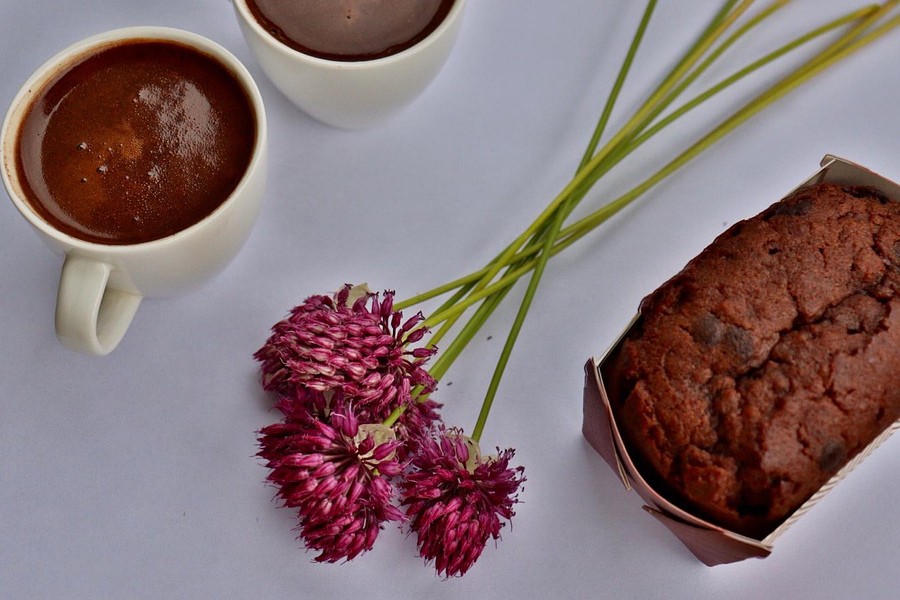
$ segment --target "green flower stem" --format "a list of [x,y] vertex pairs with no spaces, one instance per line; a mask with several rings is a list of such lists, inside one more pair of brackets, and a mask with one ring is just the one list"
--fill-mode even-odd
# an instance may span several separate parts
[[731,85],[769,63],[812,40],[820,36],[857,19],[868,16],[878,9],[879,5],[871,5],[848,14],[818,28],[802,36],[761,58],[710,88],[674,111],[644,132],[634,140],[633,145],[629,150],[637,147],[681,116]]
[[[398,303],[394,305],[397,310],[402,310],[482,279],[489,272],[490,267],[503,255],[502,251],[494,260],[481,270],[475,272]],[[728,0],[723,6],[705,30],[692,46],[675,68],[676,70],[688,58],[725,18],[737,0]],[[605,119],[601,116],[600,121],[584,155],[593,154],[609,117]],[[540,248],[542,244],[535,244],[529,247],[531,251],[525,254],[535,254]],[[645,27],[642,21],[638,31],[641,35]],[[587,161],[583,159],[580,167],[585,167]],[[436,313],[444,310],[447,306],[442,306]],[[645,19],[647,15],[647,9],[645,9]],[[672,72],[666,78],[670,77]]]
[[505,290],[500,290],[500,293],[495,294],[479,307],[473,316],[466,324],[445,352],[435,363],[434,367],[429,371],[432,376],[439,380],[445,374],[455,360],[477,333],[496,308],[500,304],[512,287],[508,286]]
[[740,5],[714,26],[711,31],[705,31],[690,52],[681,60],[649,98],[630,119],[626,124],[591,160],[584,164],[579,174],[583,172],[584,168],[593,168],[600,162],[601,158],[611,153],[620,142],[627,138],[669,93],[690,70],[711,46],[715,43],[743,12],[747,10],[754,0],[743,0]]
[[[446,372],[454,361],[473,338],[513,287],[508,285],[504,290],[501,290],[482,304],[447,348],[443,350],[434,365],[430,370],[430,374],[436,379],[440,379]],[[397,407],[383,423],[386,427],[391,427],[406,410],[406,405]],[[412,392],[412,397],[421,403],[429,397],[421,394],[422,388],[418,388]]]
[[834,52],[834,45],[763,93],[749,103],[640,185],[566,229],[562,233],[577,230],[583,235],[604,221],[667,176],[682,166],[746,120],[835,63],[872,42],[900,24],[899,15],[861,38],[846,44],[843,37],[838,43],[839,49]]
[[[477,279],[473,283],[467,284],[440,308],[436,313],[447,312],[463,297],[467,294],[476,294],[488,284],[496,276],[500,269],[507,267],[507,275],[510,269],[509,265],[512,261],[510,257],[515,256],[517,250],[521,245],[518,239],[511,244],[485,267],[483,276]],[[438,331],[429,338],[428,345],[436,345],[452,328],[465,311],[459,311],[442,320],[430,322],[427,318],[421,326],[428,329],[443,321],[442,325]],[[412,301],[408,301],[394,305],[400,310]],[[540,226],[536,235],[541,232]],[[466,306],[471,306],[471,302]]]
[[[429,338],[428,345],[436,345],[451,329],[462,315],[464,311],[458,311],[447,318],[443,320],[443,325]],[[471,284],[465,287],[466,293],[479,294],[477,290],[473,292],[471,291],[475,284]],[[503,277],[508,277],[513,268],[508,268]],[[444,312],[448,312],[453,308],[451,306]],[[470,306],[474,303],[470,302],[466,306]],[[424,326],[428,327],[427,322]],[[459,294],[453,296],[456,298]],[[485,296],[479,296],[483,298]]]
[[[854,11],[804,35],[761,58],[705,91],[679,108],[624,147],[614,156],[614,160],[598,171],[597,176],[601,176],[654,135],[683,115],[733,84],[798,47],[847,23],[869,14],[879,6],[875,5]],[[446,311],[435,311],[430,320],[436,323],[458,316],[475,303],[515,282],[534,267],[535,261],[529,261],[505,274],[503,278],[473,294],[461,302],[452,304]],[[609,212],[604,207],[589,216],[563,229],[559,235],[564,239],[552,251],[553,256],[595,228],[619,209]],[[544,245],[535,243],[524,248],[513,260],[519,260],[530,257],[538,253]],[[487,271],[486,267],[458,280],[466,283],[479,280]],[[591,180],[575,194],[582,196],[587,193]]]
[[[617,157],[616,163],[623,159],[654,135],[683,115],[731,85],[762,67],[802,45],[826,33],[847,23],[862,17],[868,17],[869,23],[874,12],[879,11],[879,5],[870,5],[839,18],[808,33],[785,45],[751,64],[702,93],[675,111],[633,140],[630,144],[624,145]],[[846,39],[858,31],[858,27],[841,38]],[[571,226],[561,232],[565,236],[575,226]],[[597,181],[592,178],[587,181],[585,185],[592,185]],[[605,173],[601,172],[593,175],[598,178]],[[835,43],[830,48],[838,47],[841,43]],[[892,2],[900,2],[900,0],[892,0]]]
[[472,431],[471,437],[474,441],[479,442],[501,380],[515,344],[533,300],[555,241],[558,235],[565,215],[565,211],[559,210],[556,215],[549,230],[544,239],[544,245],[542,251],[538,257],[527,289],[499,358],[487,391],[475,426]]
[[586,166],[593,156],[597,146],[603,134],[621,90],[643,37],[658,0],[649,0],[637,30],[633,38],[625,59],[621,67],[597,124],[578,168],[579,171]]
[[[900,24],[900,16],[891,19],[883,25],[863,36],[854,40],[900,0],[892,0],[873,12],[871,7],[858,10],[810,33],[748,66],[691,101],[664,120],[665,124],[646,132],[624,148],[610,148],[602,160],[595,157],[587,164],[589,168],[594,169],[617,162],[672,121],[737,80],[803,43],[855,18],[868,15],[865,21],[803,66],[743,107],[680,155],[641,184],[600,209],[561,231],[563,239],[542,253],[548,258],[576,241],[752,116],[830,66],[889,32]],[[494,262],[492,266],[458,280],[464,286],[478,280],[473,292],[483,298],[496,294],[482,305],[458,337],[463,339],[454,352],[441,366],[441,376],[490,315],[517,279],[537,265],[536,261],[521,261],[526,256],[530,256],[544,249],[548,238],[544,238],[544,244],[533,244],[505,258],[511,248],[522,246],[514,242]],[[565,210],[555,211],[557,207],[569,208],[569,198],[586,194],[582,187],[590,181],[581,169],[575,178],[539,218],[520,238],[528,239],[527,234],[546,233],[546,219],[554,214],[553,226],[566,214]],[[502,267],[512,265],[505,277],[489,287],[485,285],[485,276],[493,270],[489,282]],[[483,428],[483,419],[479,417],[480,427],[476,425],[479,436]],[[604,162],[605,158],[611,156],[617,160]],[[551,227],[549,237],[553,237],[555,227]],[[389,419],[392,425],[399,414]],[[449,310],[457,310],[458,305]]]
[[[474,289],[476,293],[486,286],[504,266],[511,263],[517,250],[540,230],[555,211],[603,160],[603,156],[610,154],[618,143],[629,135],[634,127],[638,125],[653,108],[691,68],[703,54],[746,9],[752,4],[753,0],[744,0],[738,8],[730,12],[737,0],[728,0],[710,24],[695,42],[689,51],[675,66],[652,95],[614,138],[595,156],[588,162],[582,161],[582,167],[575,177],[525,231],[486,267],[478,272],[477,284]],[[453,290],[473,280],[471,275],[456,280],[427,292],[395,304],[396,308],[400,310]],[[605,126],[602,116],[594,137],[601,125]],[[593,137],[589,149],[593,151]],[[643,33],[643,29],[639,26],[639,32]]]
[[[589,162],[600,139],[610,116],[613,108],[656,4],[658,0],[649,0],[648,5],[603,111],[579,166],[579,170]],[[431,370],[432,376],[438,379],[444,374],[505,297],[511,288],[509,285],[483,304],[451,344],[438,359]],[[438,314],[452,306],[472,289],[474,281],[480,280],[489,270],[490,266],[498,260],[499,256],[482,271],[482,277],[452,286],[440,286],[448,291],[460,286],[463,288],[437,310]],[[436,344],[450,329],[462,313],[447,320],[441,328],[429,340],[430,345]],[[390,426],[404,413],[405,407],[398,407],[383,424]],[[420,296],[395,305],[400,309],[425,299]],[[419,401],[424,401],[428,396],[420,396],[422,389],[418,388],[411,394]],[[533,237],[538,238],[544,233],[540,229]],[[513,265],[507,272],[514,271],[518,265]]]
[[[530,307],[563,222],[574,206],[586,193],[586,188],[584,193],[573,192],[560,207],[547,231],[543,233],[543,241],[542,250],[534,265],[531,279],[503,348],[484,399],[477,422],[472,431],[472,439],[479,442],[507,364]],[[591,161],[610,117],[658,0],[649,0],[642,18],[607,100],[590,141],[579,164],[578,171],[582,169]]]
[[[430,374],[437,380],[441,378],[487,320],[509,292],[512,286],[495,294],[480,307],[446,349],[440,355],[430,370]],[[456,321],[458,317],[446,321],[439,331],[431,337],[428,344],[435,345]],[[393,425],[406,409],[405,405],[394,410],[383,424],[389,427]],[[418,403],[428,400],[429,394],[421,394],[425,389],[421,386],[417,386],[410,394]],[[443,306],[451,304],[457,296],[464,295],[474,285],[469,283]],[[511,265],[508,271],[519,266]]]
[[[803,67],[784,80],[782,88],[776,89],[778,84],[758,98],[764,98],[761,104],[748,111],[739,111],[708,135],[644,182],[594,214],[592,218],[582,219],[580,227],[567,228],[570,232],[568,238],[557,244],[549,254],[552,255],[570,245],[638,197],[752,116],[835,63],[864,47],[900,25],[900,16],[896,16],[878,28],[861,38],[843,47],[838,53],[825,52],[830,55],[823,61],[813,61],[814,65],[803,73]],[[511,289],[511,285],[515,280],[511,279],[502,287],[499,281],[494,285],[495,293],[505,294]],[[803,78],[797,81],[789,80],[795,75]],[[860,9],[859,13],[865,13],[870,9]],[[838,20],[846,22],[846,17]]]
[[[394,304],[395,310],[402,310],[439,296],[458,288],[469,284],[473,284],[481,280],[499,260],[512,246],[510,243],[504,250],[488,263],[488,265],[478,271],[445,284],[431,290]],[[449,301],[435,312],[439,312],[451,303]]]
[[393,426],[406,410],[406,405],[396,407],[392,412],[382,423],[385,427],[393,427]]
[[[467,282],[449,299],[434,312],[441,312],[446,311],[467,295],[477,283],[478,279]],[[451,329],[459,317],[445,321],[438,331],[433,334],[429,339],[428,344],[435,347]],[[499,254],[495,259],[491,261],[485,269],[485,273],[499,258]],[[422,390],[418,389],[413,391],[413,398],[417,397]],[[399,310],[403,308],[405,303],[400,303],[394,306]]]
[[[579,170],[589,162],[603,133],[630,67],[645,32],[657,0],[649,0],[640,24],[606,103],[603,111],[579,166]],[[509,285],[483,304],[452,343],[438,359],[430,372],[435,379],[440,379],[511,289]],[[443,325],[428,342],[433,345],[443,338],[462,313],[446,320]],[[474,287],[467,281],[458,292],[436,312],[440,313],[451,307]],[[406,407],[398,407],[383,424],[391,427],[403,412]],[[565,214],[561,212],[554,223],[554,233],[547,248],[553,245]],[[420,397],[421,388],[417,388],[412,395],[419,401],[424,401],[427,396]],[[544,234],[541,228],[532,238],[537,240]],[[413,300],[395,305],[399,308],[416,302]],[[490,265],[499,259],[495,259],[483,272],[488,273]],[[513,265],[507,272],[514,271],[517,265]]]
[[[701,42],[677,66],[630,120],[576,175],[523,233],[510,244],[493,265],[489,267],[472,292],[477,292],[484,288],[512,258],[516,253],[545,223],[555,213],[557,208],[586,180],[607,155],[611,154],[618,143],[625,139],[653,108],[674,86],[677,82],[700,58],[703,54],[746,9],[751,5],[754,0],[743,0],[738,7],[717,24],[708,35],[701,36]],[[410,302],[398,303],[398,307],[407,306]],[[429,327],[435,324],[426,322]]]
[[725,19],[731,12],[738,0],[727,0],[722,6],[707,26],[685,53],[673,69],[677,68],[693,54],[709,36],[711,36],[716,29]]
[[624,126],[606,145],[594,158],[604,155],[604,151],[610,151],[639,127],[643,121],[682,79],[707,51],[725,32],[750,6],[754,0],[743,0],[735,9],[731,9],[735,2],[727,2],[725,6],[701,35],[689,51],[679,62],[658,87]]
[[[466,296],[475,285],[475,281],[461,287],[454,295],[438,308],[436,312],[446,311]],[[437,332],[433,334],[429,340],[428,344],[433,346],[437,345],[440,341],[448,332],[452,327],[455,321],[447,320]]]
[[[553,248],[554,254],[567,247],[591,231],[629,202],[660,181],[675,163],[683,164],[736,127],[750,117],[828,67],[886,34],[900,23],[900,15],[892,19],[860,39],[853,40],[861,31],[858,25],[814,58],[752,101],[678,158],[642,184],[612,202],[562,230],[560,234],[564,239]],[[806,42],[853,20],[864,17],[866,26],[870,26],[900,1],[892,0],[882,7],[871,5],[839,18],[799,38],[726,79],[689,102],[635,140],[635,144],[642,143],[683,114],[744,76]],[[499,281],[492,287],[495,292],[501,288],[501,284],[509,285],[515,281],[511,278],[506,281]],[[532,246],[527,248],[518,256],[536,254],[539,248]],[[525,273],[529,263],[525,263],[516,273],[520,276]]]
[[861,34],[867,30],[900,3],[900,0],[888,0],[870,15],[845,35],[842,37],[842,41],[835,45],[830,53],[835,53],[848,45]]
[[[643,36],[657,0],[649,0],[648,5],[615,84],[580,165],[579,170],[589,162],[608,120],[615,102],[638,47],[640,40]],[[530,235],[532,240],[539,239],[543,236],[546,223],[541,223],[539,218],[532,225],[537,231],[523,233],[515,242],[506,248],[500,256],[490,263],[474,288],[468,287],[467,292],[457,292],[451,300],[445,303],[441,308],[452,306],[467,293],[475,294],[492,280],[503,266],[508,265],[511,259]],[[464,312],[460,311],[446,318],[442,326],[429,340],[429,344],[436,345],[450,330]],[[398,309],[402,308],[421,296],[397,305]],[[426,320],[422,327],[431,327],[438,322],[430,323]],[[445,312],[439,308],[438,313]]]
[[[498,363],[483,403],[478,419],[471,436],[477,443],[480,439],[501,379],[519,332],[529,309],[560,228],[565,213],[561,209],[554,220],[553,225],[546,238],[544,247],[536,262],[529,286]],[[772,94],[767,98],[754,110],[748,111],[746,117],[741,116],[733,121],[728,119],[723,135],[763,108],[833,63],[845,52],[851,52],[854,45],[852,44],[837,53],[826,51],[826,59],[818,61],[814,58],[813,65],[807,70],[801,69],[803,80],[795,82],[789,78],[783,81],[784,89]],[[711,135],[707,144],[702,142],[690,149],[657,174],[661,176],[657,182],[701,152],[719,138]],[[638,196],[655,184],[653,176],[635,190],[634,197]],[[888,30],[883,26],[883,33]]]
[[[615,160],[597,174],[602,175],[651,137],[683,115],[733,84],[780,57],[808,42],[832,30],[858,18],[866,16],[879,9],[879,5],[871,5],[848,14],[802,36],[749,65],[705,91],[676,110],[635,139],[615,156]],[[435,311],[432,318],[437,322],[452,317],[488,295],[510,284],[529,271],[535,263],[531,262],[508,273],[495,284],[484,288],[471,297],[466,299],[464,304],[444,303],[451,306],[452,312],[444,314],[444,310]],[[425,300],[479,280],[488,272],[486,267],[417,297],[413,300]],[[605,220],[605,216],[600,218],[585,217],[584,219],[563,229],[560,234],[563,239],[577,233],[577,240]],[[543,244],[535,243],[524,248],[513,260],[519,260],[538,254]],[[573,239],[554,249],[553,254],[572,244]],[[589,189],[587,185],[576,193],[585,195]],[[412,299],[402,304],[413,304]]]
[[735,43],[747,33],[777,11],[793,0],[777,0],[749,20],[711,52],[703,62],[681,80],[675,88],[671,90],[663,100],[659,102],[643,120],[637,128],[637,132],[643,131],[698,78],[720,57]]
[[[879,9],[878,5],[870,6],[850,13],[803,36],[760,59],[698,96],[656,125],[636,138],[633,143],[624,144],[620,153],[614,153],[618,157],[607,168],[596,171],[583,185],[588,188],[592,185],[613,166],[626,157],[644,142],[681,116],[729,86],[765,65],[805,43],[848,22],[867,15]],[[666,107],[702,72],[706,70],[724,51],[749,30],[791,0],[778,0],[749,22],[727,40],[695,71],[686,78],[683,85],[679,85],[653,112],[654,118]],[[649,125],[653,119],[648,117],[636,130],[641,131]],[[537,246],[528,248],[531,255],[537,251]],[[894,4],[900,0],[893,0],[887,4]],[[573,210],[577,201],[568,210]],[[854,31],[860,31],[858,26]]]

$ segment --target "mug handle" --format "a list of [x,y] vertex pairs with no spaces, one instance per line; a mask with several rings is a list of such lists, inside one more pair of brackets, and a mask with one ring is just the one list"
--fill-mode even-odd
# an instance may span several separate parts
[[57,337],[66,346],[77,351],[100,356],[108,354],[118,345],[130,324],[143,296],[108,287],[109,276],[113,267],[105,262],[73,254],[68,254],[63,265],[59,285],[55,320]]

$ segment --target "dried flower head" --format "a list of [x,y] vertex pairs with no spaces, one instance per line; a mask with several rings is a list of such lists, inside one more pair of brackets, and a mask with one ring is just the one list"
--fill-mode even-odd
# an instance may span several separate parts
[[427,560],[434,560],[437,573],[448,577],[464,575],[479,557],[489,537],[498,540],[505,521],[514,516],[513,505],[518,502],[517,493],[525,479],[522,466],[510,470],[508,465],[515,452],[511,449],[499,451],[496,457],[482,457],[475,442],[455,431],[441,431],[437,437],[431,436],[422,441],[412,462],[412,471],[400,485],[402,502],[410,519],[410,529],[416,533],[420,555]]
[[261,429],[259,456],[265,459],[271,471],[267,479],[278,488],[277,494],[285,506],[298,509],[298,530],[307,548],[321,551],[315,560],[319,562],[333,562],[352,559],[371,548],[385,521],[403,521],[405,516],[392,504],[393,489],[388,480],[403,470],[395,455],[400,443],[396,441],[391,430],[380,425],[360,425],[353,413],[332,411],[327,422],[313,416],[296,405],[283,404],[279,407],[286,411],[285,421]]
[[273,326],[272,333],[265,345],[253,356],[262,363],[263,383],[264,388],[292,398],[301,403],[310,403],[320,400],[323,394],[337,395],[342,403],[353,403],[358,415],[365,411],[375,414],[389,413],[394,407],[411,403],[411,389],[421,385],[426,393],[434,390],[435,380],[424,370],[424,364],[437,350],[433,348],[409,348],[425,335],[426,329],[418,325],[425,319],[420,312],[405,321],[401,312],[393,310],[393,291],[385,291],[382,298],[363,287],[351,287],[348,283],[333,297],[319,295],[310,297],[293,309],[287,318]]

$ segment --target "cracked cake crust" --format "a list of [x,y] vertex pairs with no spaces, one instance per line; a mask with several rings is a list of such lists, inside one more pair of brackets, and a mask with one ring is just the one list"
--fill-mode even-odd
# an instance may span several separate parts
[[734,224],[677,275],[641,302],[642,319],[623,344],[613,364],[613,406],[630,449],[643,472],[682,505],[733,531],[759,538],[772,530],[900,415],[900,203],[891,202],[872,188],[820,184],[800,189],[753,218]]

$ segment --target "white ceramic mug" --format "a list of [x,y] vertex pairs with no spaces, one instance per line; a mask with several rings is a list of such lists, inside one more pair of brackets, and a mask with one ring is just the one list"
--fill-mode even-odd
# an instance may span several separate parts
[[246,0],[232,0],[245,39],[266,74],[278,89],[303,111],[326,124],[345,129],[363,129],[379,124],[395,114],[417,97],[435,77],[445,62],[456,40],[466,0],[456,0],[441,24],[428,36],[416,44],[394,55],[372,60],[351,62],[328,60],[308,55],[279,42],[263,28],[250,12]]
[[[264,194],[266,167],[266,120],[262,98],[249,72],[230,52],[204,37],[181,30],[159,27],[130,27],[99,34],[76,43],[62,51],[45,63],[26,81],[13,100],[0,130],[3,183],[13,203],[51,249],[65,257],[60,280],[56,310],[56,333],[61,342],[77,351],[103,356],[114,349],[125,333],[143,297],[177,295],[189,291],[222,270],[237,253],[246,240],[257,217]],[[88,242],[57,230],[38,215],[25,199],[15,166],[18,130],[32,99],[54,75],[69,67],[75,58],[117,41],[131,39],[155,39],[179,42],[216,58],[229,69],[246,91],[256,118],[256,141],[249,165],[238,185],[225,201],[201,221],[170,236],[149,242],[127,245],[110,245]]]

